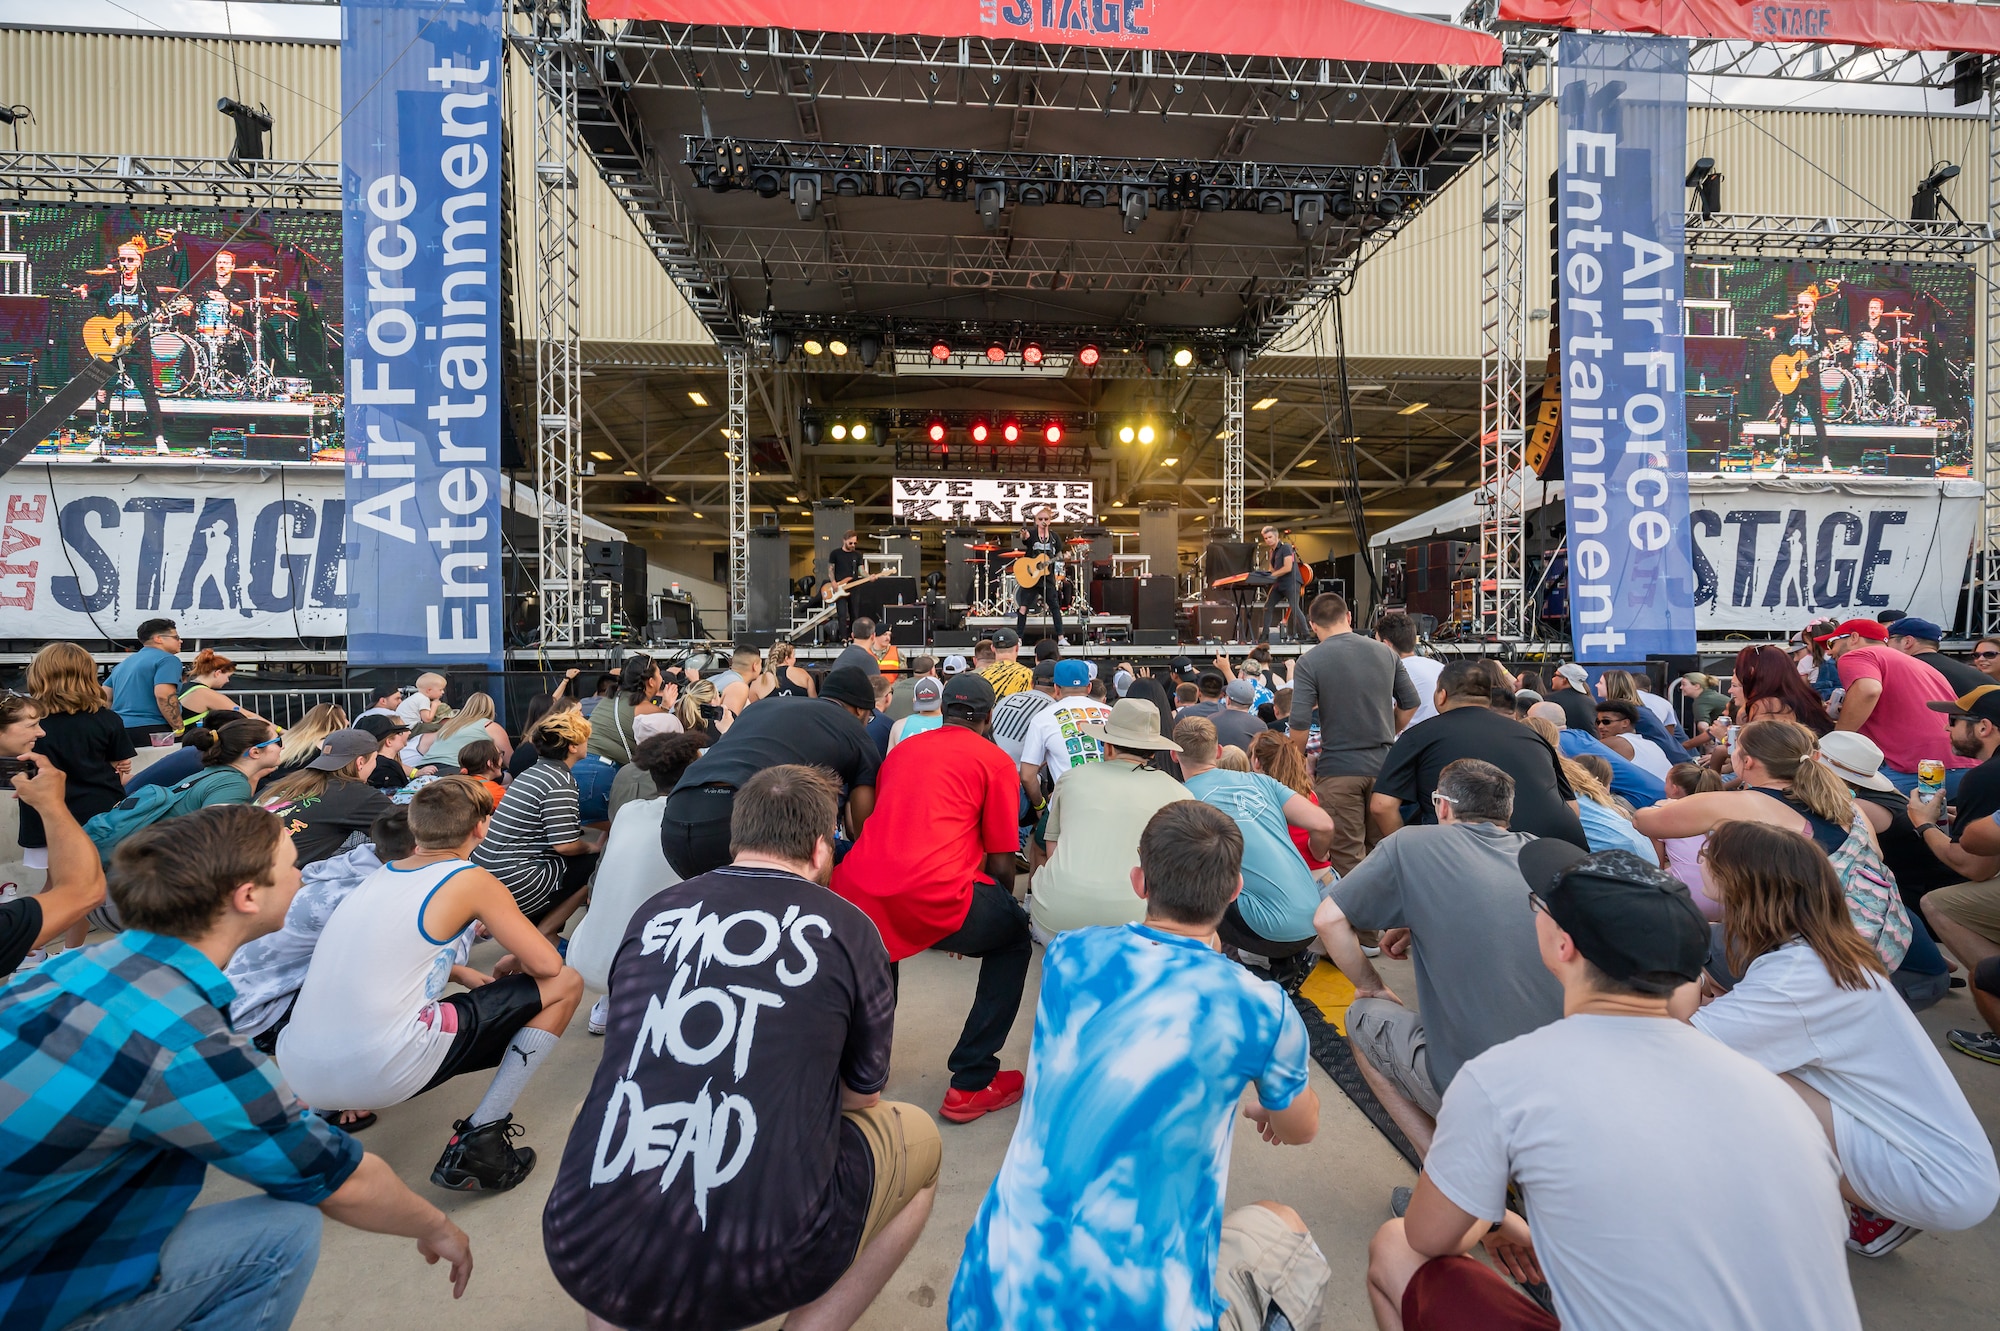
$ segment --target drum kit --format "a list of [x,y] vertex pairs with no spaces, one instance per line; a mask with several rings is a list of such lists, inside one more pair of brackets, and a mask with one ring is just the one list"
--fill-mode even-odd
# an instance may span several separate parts
[[[1917,317],[1906,309],[1883,310],[1881,318],[1894,328],[1863,329],[1851,335],[1838,328],[1825,328],[1826,350],[1818,356],[1816,370],[1825,419],[1830,423],[1885,424],[1900,426],[1913,423],[1913,416],[1925,411],[1913,404],[1907,382],[1922,383],[1925,360],[1932,348],[1922,335],[1904,331],[1906,322]],[[1782,368],[1774,361],[1773,375],[1780,392],[1787,392],[1785,371],[1814,373],[1804,365],[1805,354],[1777,358],[1787,363]]]
[[1066,543],[1069,548],[1058,558],[1030,556],[1026,550],[1005,548],[995,543],[967,544],[965,562],[974,566],[970,602],[961,608],[974,617],[1015,615],[1020,592],[1052,576],[1056,581],[1056,600],[1059,608],[1070,609],[1080,575],[1086,574],[1092,540],[1087,537],[1070,537]]
[[[223,292],[211,291],[197,298],[183,294],[181,287],[158,287],[188,319],[185,332],[166,327],[151,333],[151,376],[160,396],[211,399],[264,400],[298,397],[311,393],[310,379],[279,376],[273,367],[278,357],[266,358],[265,319],[276,317],[286,339],[298,314],[297,301],[280,294],[265,294],[263,281],[278,276],[278,269],[260,265],[235,267],[234,272],[253,281],[252,293],[242,304],[233,303]],[[247,308],[252,311],[247,332],[240,320]],[[114,269],[87,270],[93,275],[110,274]],[[272,349],[289,359],[289,347]]]

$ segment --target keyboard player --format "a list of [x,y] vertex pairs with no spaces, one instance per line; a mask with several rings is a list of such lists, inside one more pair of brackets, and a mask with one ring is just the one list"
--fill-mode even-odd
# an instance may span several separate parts
[[1271,577],[1264,610],[1263,637],[1269,642],[1275,611],[1283,611],[1282,625],[1286,641],[1298,641],[1305,622],[1300,600],[1301,582],[1296,551],[1291,544],[1282,540],[1280,531],[1275,526],[1267,525],[1262,528],[1261,538]]

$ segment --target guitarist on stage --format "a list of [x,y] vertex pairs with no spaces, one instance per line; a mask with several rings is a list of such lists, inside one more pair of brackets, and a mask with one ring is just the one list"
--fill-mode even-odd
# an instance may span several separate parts
[[[1786,346],[1792,354],[1803,352],[1807,354],[1792,392],[1780,395],[1778,411],[1785,438],[1788,442],[1796,431],[1794,401],[1801,397],[1814,426],[1817,453],[1827,455],[1827,430],[1820,379],[1820,357],[1829,347],[1827,332],[1815,322],[1819,290],[1810,286],[1796,296],[1795,313],[1777,318],[1797,321],[1789,332],[1775,327],[1764,329],[1766,336]],[[1781,455],[1789,450],[1781,446]]]
[[[864,556],[858,549],[858,531],[850,529],[843,534],[839,547],[829,553],[829,581],[839,583],[860,577],[864,570]],[[837,602],[838,637],[842,642],[848,639],[853,616],[852,597],[842,595]]]
[[[74,288],[76,294],[94,303],[100,316],[115,317],[123,312],[140,321],[171,305],[181,307],[186,302],[164,298],[142,272],[147,247],[143,239],[135,237],[117,247],[115,273],[109,281],[96,284],[81,284]],[[154,434],[157,452],[169,452],[164,433],[164,419],[153,374],[153,359],[150,330],[141,328],[126,356],[127,373],[139,384]],[[97,409],[100,427],[108,429],[109,388],[97,394]]]
[[1022,587],[1017,594],[1017,633],[1026,641],[1028,611],[1038,600],[1050,616],[1055,637],[1061,640],[1063,631],[1057,582],[1062,552],[1061,543],[1052,530],[1053,509],[1046,504],[1035,511],[1033,524],[1021,529],[1016,538],[1017,547],[1025,558],[1048,557],[1048,571],[1030,587]]

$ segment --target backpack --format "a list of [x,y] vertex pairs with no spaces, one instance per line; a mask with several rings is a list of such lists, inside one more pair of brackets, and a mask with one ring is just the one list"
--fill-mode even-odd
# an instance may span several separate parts
[[1857,807],[1846,841],[1829,857],[1838,876],[1852,921],[1863,938],[1873,947],[1891,972],[1901,965],[1913,938],[1913,926],[1893,875],[1870,840],[1866,821]]
[[145,787],[105,812],[95,815],[85,823],[84,830],[98,849],[101,861],[108,868],[117,845],[134,833],[155,823],[196,808],[196,796],[224,774],[242,775],[232,767],[201,771],[170,787],[156,785]]

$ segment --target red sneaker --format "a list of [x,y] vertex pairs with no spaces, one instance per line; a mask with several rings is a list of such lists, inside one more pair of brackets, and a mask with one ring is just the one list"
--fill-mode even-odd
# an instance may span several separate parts
[[940,1110],[941,1117],[956,1123],[969,1123],[989,1113],[1011,1106],[1021,1099],[1024,1089],[1024,1075],[1019,1071],[1002,1071],[997,1074],[988,1086],[974,1093],[954,1088],[949,1090]]
[[1850,1202],[1847,1206],[1850,1219],[1850,1235],[1846,1245],[1849,1250],[1865,1257],[1879,1257],[1887,1254],[1922,1232],[1906,1223],[1896,1221]]

